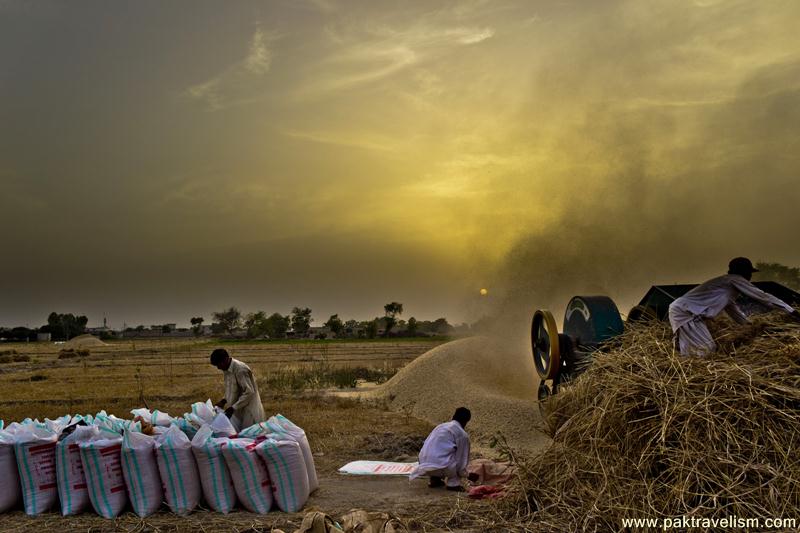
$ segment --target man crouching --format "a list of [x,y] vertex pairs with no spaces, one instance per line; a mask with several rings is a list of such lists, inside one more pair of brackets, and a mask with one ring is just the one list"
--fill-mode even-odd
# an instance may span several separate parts
[[434,488],[446,485],[447,490],[464,491],[462,484],[462,478],[466,477],[466,470],[469,459],[470,447],[469,436],[464,429],[471,418],[471,411],[464,407],[458,407],[455,412],[450,422],[442,423],[435,427],[425,441],[419,455],[419,462],[410,475],[410,479],[414,479],[424,476],[430,476],[429,487]]

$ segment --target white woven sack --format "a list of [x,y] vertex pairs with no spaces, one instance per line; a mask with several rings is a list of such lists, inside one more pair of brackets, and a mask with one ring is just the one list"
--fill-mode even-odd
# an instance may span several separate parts
[[233,509],[236,503],[236,495],[230,471],[222,453],[222,446],[229,439],[225,438],[214,438],[212,428],[208,425],[204,425],[197,433],[192,441],[192,448],[197,464],[204,496],[207,503],[213,510],[227,514]]
[[269,474],[276,504],[283,512],[298,512],[305,504],[309,495],[309,482],[304,458],[299,444],[293,440],[283,440],[267,439],[256,447],[257,454],[265,461]]
[[191,405],[191,414],[196,417],[204,423],[211,423],[216,415],[215,407],[209,398],[206,402],[197,402]]
[[15,507],[19,503],[21,496],[20,482],[18,473],[14,447],[15,438],[14,438],[12,424],[8,426],[11,431],[4,430],[0,432],[0,513],[7,511]]
[[57,434],[41,425],[31,423],[21,425],[15,435],[15,453],[23,499],[26,514],[33,516],[49,511],[57,505],[58,496],[56,474],[56,448]]
[[269,427],[282,429],[284,433],[288,435],[299,444],[306,464],[309,482],[309,490],[311,494],[319,487],[319,483],[315,468],[315,465],[311,448],[304,430],[279,413],[278,415],[269,418],[268,423]]
[[175,418],[172,423],[175,425],[185,433],[190,440],[194,438],[198,430],[205,422],[200,422],[188,419],[187,416],[194,416],[189,414],[181,418]]
[[58,435],[60,434],[62,430],[68,426],[71,420],[71,415],[64,415],[54,420],[46,418],[44,423],[46,427]]
[[197,466],[188,437],[176,426],[172,425],[162,434],[157,437],[155,447],[160,475],[165,487],[166,501],[173,513],[184,516],[192,512],[199,502],[202,491]]
[[129,411],[135,417],[140,417],[153,426],[168,426],[173,422],[173,417],[164,412],[156,410],[151,411],[146,408],[140,408]]
[[79,447],[80,442],[90,440],[98,436],[100,430],[95,426],[77,426],[72,433],[57,442],[56,449],[56,465],[58,492],[62,515],[66,516],[78,514],[89,508],[91,504],[90,500]]
[[121,463],[121,450],[122,438],[118,436],[107,436],[107,430],[101,430],[100,438],[80,443],[79,446],[90,499],[92,506],[99,515],[105,518],[115,518],[125,509],[128,499]]
[[210,425],[214,437],[233,437],[238,432],[229,418],[223,413],[219,413],[213,420]]
[[145,517],[151,515],[161,507],[164,493],[155,452],[155,439],[150,436],[135,432],[126,432],[123,437],[121,453],[124,479],[133,511],[140,517]]
[[273,500],[269,476],[266,466],[256,453],[256,442],[252,439],[229,439],[222,447],[223,455],[230,470],[233,482],[238,499],[247,510],[261,514],[266,514],[272,506]]

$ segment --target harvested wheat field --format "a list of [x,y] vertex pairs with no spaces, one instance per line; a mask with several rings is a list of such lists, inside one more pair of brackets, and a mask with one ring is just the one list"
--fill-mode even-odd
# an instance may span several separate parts
[[[128,510],[115,520],[107,520],[89,512],[73,517],[61,517],[57,511],[30,518],[21,511],[0,514],[0,531],[207,531],[271,531],[274,526],[292,532],[298,527],[306,511],[318,509],[338,519],[353,508],[385,513],[397,519],[397,524],[414,531],[480,531],[484,527],[474,519],[490,506],[453,493],[429,491],[424,482],[412,483],[397,477],[370,478],[343,476],[336,471],[347,462],[360,459],[413,461],[432,425],[423,419],[391,410],[380,401],[363,402],[330,394],[363,379],[388,378],[411,360],[445,342],[440,339],[421,339],[408,341],[247,343],[230,343],[225,346],[235,356],[250,364],[258,376],[262,399],[267,415],[282,413],[307,431],[321,485],[301,512],[260,515],[238,510],[226,516],[200,508],[187,517],[177,517],[165,509],[142,520]],[[130,418],[129,411],[144,404],[179,417],[194,402],[222,395],[222,375],[208,363],[208,354],[219,343],[191,340],[116,341],[91,349],[87,356],[59,360],[59,344],[15,344],[12,349],[28,359],[5,363],[0,371],[0,418],[7,423],[27,417],[52,418],[68,413],[94,413],[103,409],[118,416]]]
[[[535,397],[537,381],[529,353],[523,347],[510,347],[490,338],[468,338],[446,343],[354,343],[348,348],[331,344],[237,346],[233,351],[245,361],[252,361],[264,383],[261,396],[268,414],[281,412],[308,431],[321,484],[302,511],[318,509],[338,518],[354,508],[387,513],[403,531],[623,531],[626,518],[671,518],[685,516],[700,519],[794,517],[800,498],[800,325],[769,315],[744,328],[721,321],[714,327],[721,351],[706,359],[681,357],[673,353],[671,333],[667,324],[633,325],[603,353],[597,353],[590,369],[549,401],[543,421]],[[214,395],[221,386],[219,377],[205,361],[210,345],[155,343],[130,348],[111,344],[79,360],[58,360],[55,353],[38,353],[23,345],[15,348],[30,355],[31,361],[7,364],[0,379],[5,393],[0,403],[0,417],[55,416],[68,410],[88,411],[110,405],[121,416],[144,401],[178,415],[190,401]],[[473,456],[511,457],[520,468],[505,499],[490,503],[427,489],[423,479],[411,483],[401,478],[355,478],[338,475],[337,469],[347,461],[361,459],[412,460],[433,425],[449,418],[459,404],[472,408]],[[270,531],[274,526],[294,532],[304,513],[272,513],[262,516],[240,511],[225,516],[201,510],[181,519],[164,510],[143,520],[127,512],[113,522],[90,514],[65,519],[54,513],[32,519],[18,512],[0,516],[2,530],[32,531],[56,527],[63,530],[184,531]],[[322,374],[355,364],[381,369],[391,366],[397,373],[383,385],[345,399],[309,384],[323,384]],[[305,366],[313,380],[302,382],[270,379],[288,369],[295,373]],[[113,375],[105,386],[96,387],[97,377]],[[495,434],[503,435],[498,448],[488,447]]]

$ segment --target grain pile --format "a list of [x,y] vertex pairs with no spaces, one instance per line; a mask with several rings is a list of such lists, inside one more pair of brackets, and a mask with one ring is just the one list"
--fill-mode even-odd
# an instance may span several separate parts
[[524,345],[515,346],[503,345],[497,340],[485,337],[472,337],[443,344],[418,357],[374,393],[389,400],[391,406],[434,424],[449,420],[456,408],[463,405],[472,410],[472,420],[467,428],[472,437],[473,446],[487,445],[494,433],[501,433],[515,449],[538,450],[550,440],[540,431],[541,420],[536,395],[538,382],[531,355]]
[[89,334],[85,334],[73,338],[64,344],[64,348],[73,350],[84,349],[95,347],[107,346],[108,345],[96,337]]
[[708,358],[687,358],[674,354],[668,325],[658,324],[630,329],[610,352],[597,354],[590,369],[548,403],[547,425],[554,442],[537,457],[520,460],[522,473],[514,499],[506,503],[507,518],[528,531],[620,531],[623,518],[661,518],[686,516],[705,519],[791,517],[800,506],[800,325],[772,315],[745,327],[724,325],[715,328],[721,351]]

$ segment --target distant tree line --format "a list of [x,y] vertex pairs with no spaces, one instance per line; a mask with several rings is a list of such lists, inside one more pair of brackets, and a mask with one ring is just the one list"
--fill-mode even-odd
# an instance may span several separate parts
[[[249,338],[283,339],[288,338],[307,338],[312,336],[312,324],[314,320],[311,309],[306,307],[294,307],[287,316],[276,312],[269,315],[263,310],[245,314],[233,306],[212,314],[213,318],[210,328],[212,334],[224,336],[243,336]],[[332,315],[322,324],[335,338],[413,337],[417,336],[446,335],[453,333],[454,329],[444,317],[431,321],[420,321],[413,317],[406,321],[398,318],[403,312],[403,305],[398,302],[390,302],[384,306],[384,314],[371,320],[358,321],[353,319],[343,320],[336,314]],[[204,317],[192,317],[190,320],[196,335],[201,335]],[[327,333],[320,332],[314,334],[314,338],[327,338]]]
[[[486,317],[471,325],[462,325],[454,328],[444,317],[431,321],[420,321],[412,316],[407,321],[400,318],[404,311],[403,304],[393,301],[383,306],[384,315],[360,322],[353,319],[344,320],[337,314],[332,315],[323,324],[336,338],[412,337],[419,336],[461,334],[487,330],[491,325],[491,319]],[[224,336],[242,335],[248,338],[283,339],[289,337],[309,337],[314,320],[311,308],[295,307],[286,316],[276,312],[268,315],[263,310],[243,315],[235,306],[213,313],[213,321],[209,328],[212,334]],[[38,333],[50,333],[52,341],[65,341],[85,333],[88,320],[85,315],[64,314],[53,312],[48,315],[46,324],[38,328],[18,327],[0,327],[0,340],[15,342],[35,341]],[[755,264],[760,271],[754,275],[754,280],[769,280],[778,282],[793,290],[800,291],[800,268],[762,261]],[[190,321],[194,335],[204,334],[204,317],[191,317]],[[172,334],[174,325],[158,326],[163,334]],[[144,325],[125,328],[127,332],[141,332],[147,329]],[[101,338],[114,333],[100,332]],[[187,331],[181,327],[177,331]]]

